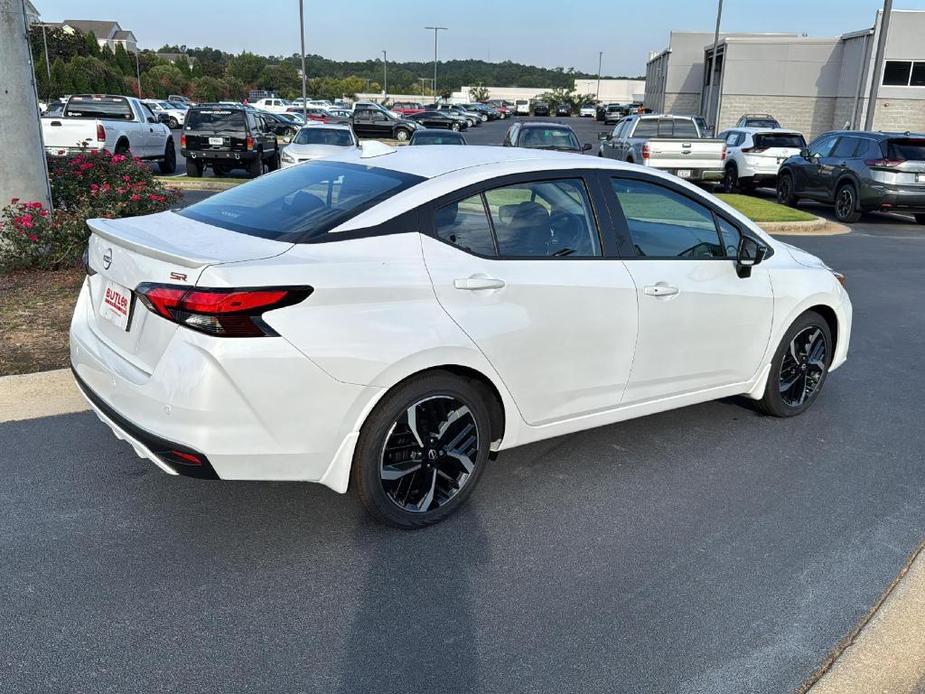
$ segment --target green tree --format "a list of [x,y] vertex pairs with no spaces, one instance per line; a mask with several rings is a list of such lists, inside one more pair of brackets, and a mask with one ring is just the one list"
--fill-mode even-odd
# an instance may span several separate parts
[[100,55],[100,47],[97,38],[92,31],[83,35],[84,48],[80,55],[96,57]]
[[199,77],[193,79],[190,86],[190,95],[196,102],[213,102],[221,99],[226,95],[227,85],[223,80],[207,75]]
[[240,54],[231,58],[228,62],[226,69],[226,77],[231,77],[239,81],[248,87],[258,83],[262,72],[267,62],[266,58],[245,51]]
[[118,71],[124,75],[135,74],[136,70],[136,66],[134,56],[130,56],[122,45],[118,44],[114,52],[112,52],[112,62]]
[[301,89],[301,81],[295,67],[290,63],[283,63],[265,66],[256,85],[261,88],[274,91],[286,98],[293,98]]
[[60,97],[72,93],[74,89],[70,79],[66,64],[64,60],[60,58],[56,58],[53,62],[51,72],[50,97]]
[[156,65],[142,74],[142,87],[145,93],[156,98],[165,98],[170,94],[183,94],[188,84],[187,78],[180,69],[173,65],[168,64]]

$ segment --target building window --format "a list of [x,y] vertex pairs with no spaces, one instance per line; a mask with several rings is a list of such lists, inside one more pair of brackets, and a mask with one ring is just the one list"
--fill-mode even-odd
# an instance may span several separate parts
[[886,61],[885,64],[882,83],[885,86],[909,86],[912,67],[912,61]]
[[925,86],[925,62],[916,62],[913,66],[910,86]]

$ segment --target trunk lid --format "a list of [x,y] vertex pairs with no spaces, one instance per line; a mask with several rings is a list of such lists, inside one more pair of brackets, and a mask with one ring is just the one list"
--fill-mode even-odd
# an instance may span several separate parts
[[651,138],[646,141],[649,151],[648,165],[657,168],[669,168],[722,170],[724,166],[724,141],[716,139],[697,139]]
[[[138,300],[133,291],[142,283],[157,283],[194,286],[205,268],[212,265],[272,257],[288,251],[293,244],[264,239],[223,229],[167,212],[152,215],[115,220],[91,219],[88,224],[92,231],[88,251],[89,265],[97,273],[88,277],[91,302],[89,324],[96,336],[121,357],[146,373],[151,373],[179,326],[147,310]],[[128,296],[128,322],[125,328],[107,317],[112,311],[103,309],[109,297]]]

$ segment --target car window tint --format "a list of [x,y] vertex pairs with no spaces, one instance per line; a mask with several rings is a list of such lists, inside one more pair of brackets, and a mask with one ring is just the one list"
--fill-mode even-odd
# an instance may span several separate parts
[[716,217],[721,234],[723,245],[725,252],[725,256],[729,258],[736,258],[738,255],[738,249],[742,234],[739,229],[721,217]]
[[481,255],[490,256],[495,255],[495,248],[490,225],[481,195],[479,194],[460,201],[454,202],[439,208],[435,214],[435,229],[438,237],[465,250]]
[[632,134],[632,137],[655,137],[658,133],[658,124],[657,119],[643,119],[639,120]]
[[812,154],[824,157],[830,156],[830,153],[836,141],[837,137],[835,136],[830,136],[821,139],[813,143],[810,148]]
[[737,144],[739,132],[730,132],[725,138],[727,146],[734,146]]
[[639,256],[654,257],[706,258],[726,256],[710,210],[681,194],[662,186],[638,180],[612,178],[612,187],[622,208],[633,244]]
[[830,156],[844,158],[850,158],[854,156],[859,142],[857,138],[849,137],[841,137],[835,145]]
[[588,196],[582,181],[577,179],[522,183],[486,191],[485,196],[495,231],[499,254],[503,256],[526,257],[589,257],[601,255],[600,243]]

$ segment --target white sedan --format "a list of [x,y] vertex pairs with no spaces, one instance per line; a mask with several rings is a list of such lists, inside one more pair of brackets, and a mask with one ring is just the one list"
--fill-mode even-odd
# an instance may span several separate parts
[[580,107],[579,113],[580,117],[596,117],[597,109],[596,105],[592,104],[585,104]]
[[815,257],[771,238],[725,203],[670,175],[622,163],[538,150],[491,147],[388,147],[372,141],[342,154],[278,171],[179,210],[120,220],[91,219],[87,274],[71,325],[71,360],[78,385],[104,423],[167,473],[215,479],[313,481],[344,493],[351,485],[374,518],[402,527],[424,526],[447,517],[470,496],[493,453],[539,440],[719,398],[743,394],[765,412],[782,417],[800,414],[817,401],[829,374],[847,360],[852,313],[843,277]]
[[188,109],[182,108],[170,102],[151,99],[147,99],[142,101],[153,111],[157,117],[164,113],[167,117],[167,124],[169,128],[174,129],[184,126],[186,113]]
[[289,144],[281,150],[281,167],[286,168],[301,163],[335,155],[344,152],[345,148],[358,147],[358,141],[349,125],[327,124],[312,122],[301,128]]

